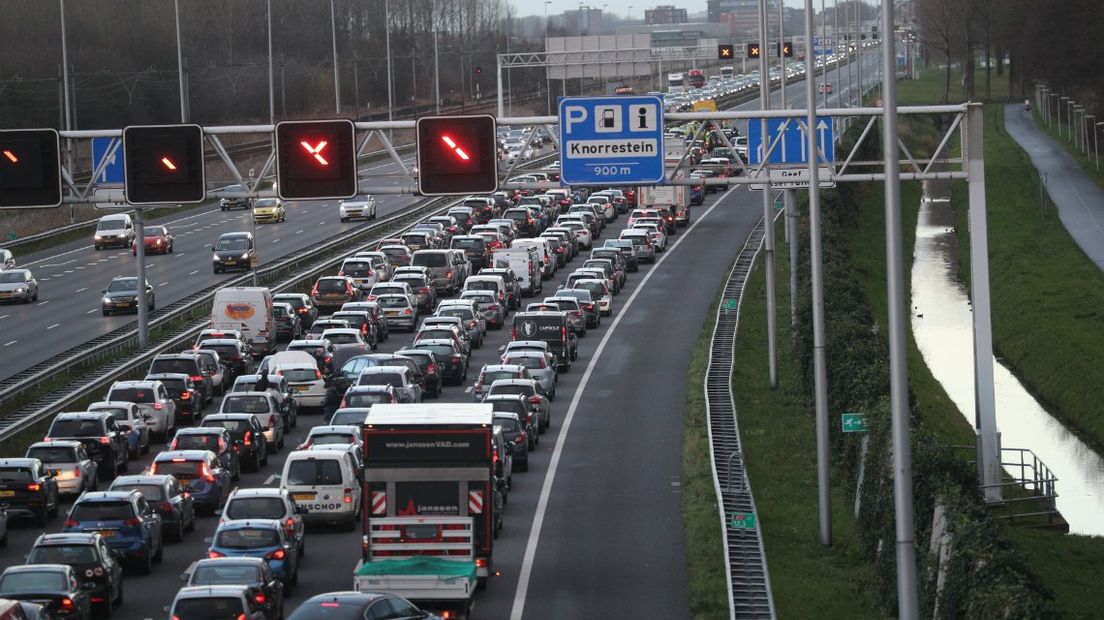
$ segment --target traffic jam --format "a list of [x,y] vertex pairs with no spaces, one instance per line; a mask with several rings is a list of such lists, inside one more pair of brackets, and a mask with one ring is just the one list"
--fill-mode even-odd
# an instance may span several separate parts
[[[372,241],[303,291],[275,293],[264,287],[224,287],[215,293],[210,324],[187,350],[154,357],[144,378],[116,382],[83,410],[57,414],[44,437],[29,446],[24,457],[0,459],[0,544],[21,529],[35,534],[1,551],[0,598],[18,601],[27,617],[73,618],[122,617],[311,619],[345,617],[465,617],[475,613],[481,589],[494,587],[494,548],[506,521],[514,485],[534,485],[531,455],[552,443],[571,391],[557,390],[562,376],[587,362],[597,333],[619,312],[618,301],[639,274],[654,265],[691,220],[691,205],[705,202],[704,187],[565,187],[542,192],[522,190],[467,197],[393,236]],[[127,609],[128,582],[157,572],[177,546],[196,548],[198,538],[204,552],[172,560],[186,564],[177,587],[161,589],[163,609]],[[300,589],[300,575],[332,567],[309,552],[315,539],[336,537],[360,548],[360,561],[328,589]],[[697,178],[729,173],[740,158],[717,141],[689,145],[695,164],[714,148],[727,165],[695,170]],[[511,179],[522,182],[559,181],[556,164]],[[664,138],[682,143],[694,134],[673,132]],[[520,526],[504,544],[523,544]],[[394,615],[367,615],[386,608]]]

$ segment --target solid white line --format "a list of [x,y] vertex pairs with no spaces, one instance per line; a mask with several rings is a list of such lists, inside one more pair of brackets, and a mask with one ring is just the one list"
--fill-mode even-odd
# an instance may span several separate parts
[[553,483],[565,444],[575,413],[592,374],[605,348],[621,321],[627,314],[631,305],[653,275],[667,258],[713,210],[719,206],[727,196],[738,188],[738,186],[728,190],[687,228],[678,239],[656,262],[640,282],[609,327],[597,347],[575,392],[562,425],[542,486],[537,506],[531,527],[510,615],[511,620],[521,620],[523,613],[538,543]]
[[4,315],[0,315],[0,319],[4,319],[9,317],[11,315],[6,314]]
[[158,287],[162,287],[167,285],[168,284],[167,280],[166,282],[163,282],[157,285]]
[[76,290],[75,293],[80,293],[88,289],[86,288],[88,287],[83,287],[81,288]]
[[45,305],[49,303],[49,299],[45,301],[40,302],[36,305],[40,306]]
[[271,485],[275,480],[276,476],[277,475],[273,474],[267,478],[263,484],[264,486]]
[[9,342],[8,342],[3,345],[4,347],[8,347],[9,346],[17,343],[19,341],[14,340]]
[[198,270],[196,270],[191,272],[187,275],[194,275],[198,273]]
[[54,324],[52,325],[47,327],[46,330],[50,330],[55,328],[59,326],[59,324]]
[[98,309],[93,309],[88,311],[87,310],[86,314],[92,314],[100,310]]

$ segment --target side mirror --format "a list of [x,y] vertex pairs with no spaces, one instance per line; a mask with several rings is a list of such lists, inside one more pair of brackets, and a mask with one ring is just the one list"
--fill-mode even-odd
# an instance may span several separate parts
[[220,508],[214,510],[213,514],[217,516],[221,516],[223,514],[223,510]]
[[188,581],[190,577],[189,573],[185,572],[179,575],[179,579],[183,582],[187,582]]
[[213,246],[211,249],[212,252],[215,252],[216,250]]
[[207,537],[203,539],[203,542],[207,544],[211,544],[213,541],[213,537]]

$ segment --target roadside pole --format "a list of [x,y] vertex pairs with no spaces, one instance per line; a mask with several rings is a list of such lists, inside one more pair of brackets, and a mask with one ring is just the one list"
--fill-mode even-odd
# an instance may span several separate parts
[[[809,208],[814,368],[815,425],[816,431],[818,494],[820,541],[823,546],[832,546],[831,499],[830,488],[829,431],[826,364],[822,242],[820,200],[818,175],[819,169],[818,147],[815,132],[807,131],[809,162]],[[816,127],[815,55],[809,52],[806,56],[806,71],[807,127]],[[807,41],[812,41],[813,29],[813,9],[812,0],[805,0],[805,32]]]
[[[795,189],[783,189],[783,206],[786,225],[785,230],[785,236],[789,253],[790,273],[789,284],[791,336],[796,336],[797,320],[797,272],[799,249],[799,236],[798,231],[799,217],[796,211]],[[779,57],[781,71],[781,109],[788,109],[787,96],[787,81],[785,56],[781,52]],[[784,4],[779,2],[779,29],[780,53],[785,40],[784,15]]]
[[147,346],[149,339],[148,314],[148,300],[145,287],[146,279],[146,270],[144,246],[145,237],[144,232],[144,207],[134,207],[135,216],[134,221],[136,230],[135,243],[137,270],[136,298],[138,321],[138,335],[140,348]]
[[[772,389],[777,387],[776,290],[774,258],[774,224],[769,184],[763,187],[762,198],[764,225],[764,261],[767,279],[767,317],[769,384]],[[770,109],[770,81],[767,57],[769,53],[769,34],[766,0],[759,0],[760,42],[759,74],[760,78],[760,97],[761,109],[765,111]],[[766,141],[768,134],[766,117],[760,119],[761,135]],[[769,179],[768,165],[763,164],[763,173]]]

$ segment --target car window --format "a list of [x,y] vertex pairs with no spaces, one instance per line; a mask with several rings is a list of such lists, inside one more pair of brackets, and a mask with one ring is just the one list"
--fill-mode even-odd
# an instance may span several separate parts
[[235,395],[231,394],[224,399],[222,406],[222,411],[227,412],[260,413],[265,413],[269,412],[269,405],[268,400],[263,394],[253,395]]
[[397,373],[371,373],[360,377],[359,385],[391,385],[397,387],[402,387],[403,383],[403,378],[401,374]]
[[50,437],[92,437],[104,435],[104,425],[99,419],[59,419],[54,421],[49,433]]
[[220,531],[216,536],[214,546],[232,549],[248,549],[270,547],[280,544],[279,534],[276,530],[265,528],[237,528]]
[[0,579],[0,594],[17,594],[47,592],[62,592],[68,590],[70,584],[67,581],[65,572],[55,571],[22,571],[9,574]]
[[[356,407],[369,407],[374,404],[385,404],[391,402],[390,395],[384,392],[353,392],[348,394],[345,399],[346,406],[351,408]],[[341,417],[335,416],[331,423],[334,424],[344,424],[351,423],[360,424],[364,422],[365,416],[362,412],[354,414],[348,414],[348,417]],[[351,420],[351,422],[345,422],[346,419]]]
[[260,566],[252,564],[219,563],[201,565],[196,568],[191,577],[189,585],[252,585],[262,583],[262,576]]
[[140,403],[154,403],[154,392],[149,388],[141,388],[121,387],[112,389],[109,394],[107,400]]
[[155,462],[154,466],[157,474],[170,474],[179,479],[190,480],[198,477],[201,463],[200,461],[190,460],[181,461],[175,460],[163,460]]
[[124,484],[122,485],[113,485],[111,489],[122,491],[137,490],[141,493],[143,497],[150,501],[159,502],[166,500],[164,490],[160,484]]
[[283,499],[276,497],[241,497],[232,499],[223,514],[230,519],[247,519],[251,518],[282,519],[286,514],[286,507]]
[[127,501],[113,501],[111,502],[80,502],[75,505],[70,514],[70,519],[78,521],[111,521],[126,520],[135,516],[133,507]]
[[237,597],[207,597],[203,598],[190,598],[178,600],[172,609],[173,617],[183,620],[229,620],[245,616],[241,599]]
[[44,545],[33,548],[27,558],[27,562],[31,564],[90,564],[99,562],[100,558],[95,546],[88,544],[70,544],[68,545]]
[[2,467],[0,470],[0,484],[4,484],[29,482],[34,479],[32,471],[26,467]]
[[210,450],[217,453],[220,449],[219,441],[220,437],[215,434],[190,434],[179,434],[176,439],[174,448],[178,450]]
[[332,459],[318,459],[314,460],[297,460],[291,463],[288,469],[288,474],[286,482],[289,485],[337,485],[342,484],[343,478],[339,462]]
[[63,447],[53,447],[41,446],[30,448],[27,453],[27,457],[36,458],[45,463],[73,463],[78,460],[76,452],[73,448]]

